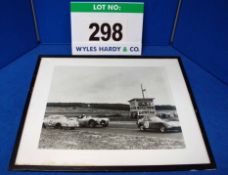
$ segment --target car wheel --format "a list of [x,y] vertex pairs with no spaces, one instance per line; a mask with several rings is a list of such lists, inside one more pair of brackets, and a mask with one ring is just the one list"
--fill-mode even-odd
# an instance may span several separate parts
[[94,122],[93,120],[89,122],[89,126],[90,128],[94,128],[96,125],[95,120]]
[[161,134],[162,133],[166,132],[166,130],[165,126],[161,126],[160,129]]
[[139,127],[140,131],[144,131],[145,129],[143,125],[140,125]]
[[62,128],[62,125],[59,123],[55,124],[55,127],[53,128],[60,129]]
[[46,125],[43,123],[42,127],[45,128],[46,128]]
[[105,121],[101,121],[101,123],[100,123],[102,127],[107,127],[107,123]]

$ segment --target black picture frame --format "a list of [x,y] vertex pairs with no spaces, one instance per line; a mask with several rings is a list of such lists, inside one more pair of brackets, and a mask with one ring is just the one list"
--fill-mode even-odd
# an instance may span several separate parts
[[[62,171],[66,172],[66,171],[89,172],[105,172],[109,171],[114,172],[118,172],[122,171],[127,172],[137,172],[160,171],[176,171],[197,170],[212,169],[216,169],[216,163],[210,147],[209,143],[200,115],[199,111],[194,98],[192,90],[185,71],[183,62],[179,56],[95,56],[85,55],[81,56],[63,55],[40,55],[37,60],[36,66],[34,71],[33,76],[27,96],[22,117],[15,142],[14,148],[12,152],[11,159],[9,165],[9,170],[14,171]],[[178,60],[187,88],[189,94],[194,108],[197,120],[198,121],[205,145],[209,159],[210,159],[210,163],[206,164],[194,164],[162,165],[126,166],[48,166],[26,165],[17,165],[15,164],[17,153],[18,151],[23,129],[25,122],[26,116],[28,109],[31,96],[33,91],[33,87],[35,83],[38,70],[39,70],[40,64],[43,57],[48,58],[78,58],[97,59],[95,58],[104,59],[110,58],[133,59],[174,59]]]

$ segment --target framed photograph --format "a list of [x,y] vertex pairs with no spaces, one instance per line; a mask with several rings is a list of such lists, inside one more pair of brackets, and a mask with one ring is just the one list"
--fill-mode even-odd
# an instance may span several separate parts
[[172,170],[215,169],[215,163],[194,102],[181,61],[178,57],[125,57],[57,56],[41,56],[38,63],[27,104],[10,165],[11,170],[36,170],[77,171],[149,171]]

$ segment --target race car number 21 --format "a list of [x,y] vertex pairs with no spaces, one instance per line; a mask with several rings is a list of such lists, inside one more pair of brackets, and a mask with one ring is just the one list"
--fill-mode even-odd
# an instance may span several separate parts
[[[121,41],[123,37],[123,33],[122,32],[123,28],[122,24],[118,23],[113,23],[115,24],[111,25],[108,23],[103,23],[99,25],[98,23],[92,23],[89,26],[90,31],[91,29],[91,33],[89,37],[89,41],[109,41],[111,38],[114,41]],[[100,35],[97,34],[101,33],[100,34]]]

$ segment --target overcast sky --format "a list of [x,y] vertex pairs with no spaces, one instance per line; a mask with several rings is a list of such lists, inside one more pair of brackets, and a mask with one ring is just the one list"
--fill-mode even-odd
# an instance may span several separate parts
[[142,98],[141,83],[146,90],[145,95],[146,98],[155,98],[155,104],[172,104],[173,106],[172,96],[169,92],[169,85],[166,81],[165,74],[163,68],[157,67],[143,67],[145,68],[139,67],[76,67],[56,67],[54,71],[48,102],[74,102],[97,103],[123,103],[128,104],[128,100],[135,98]]

